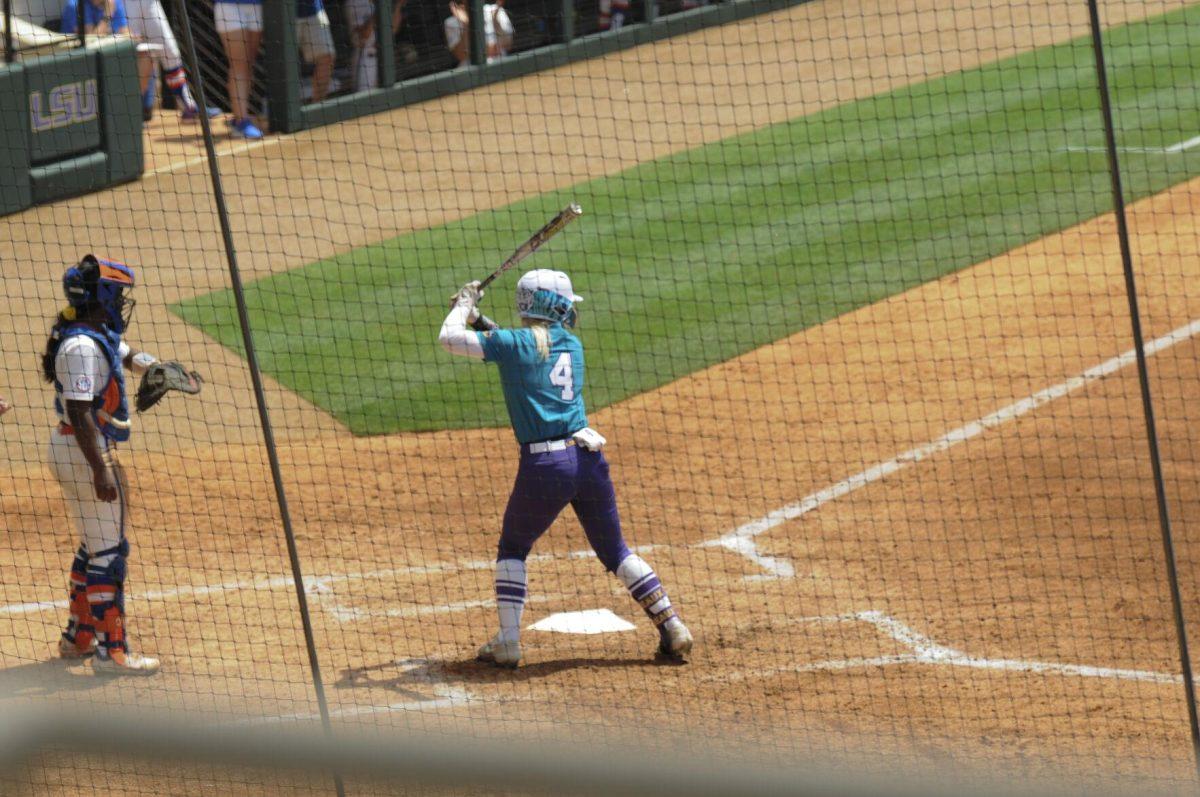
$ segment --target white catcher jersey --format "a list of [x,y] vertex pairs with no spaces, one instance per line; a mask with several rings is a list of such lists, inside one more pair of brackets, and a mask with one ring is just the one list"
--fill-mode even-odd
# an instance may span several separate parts
[[[110,374],[109,365],[99,345],[89,337],[82,335],[72,335],[62,342],[55,357],[56,378],[62,386],[61,397],[65,414],[65,401],[91,401],[101,394],[108,382]],[[123,340],[120,345],[119,356],[122,360],[130,353],[130,347]],[[69,423],[68,419],[59,415],[63,423]]]

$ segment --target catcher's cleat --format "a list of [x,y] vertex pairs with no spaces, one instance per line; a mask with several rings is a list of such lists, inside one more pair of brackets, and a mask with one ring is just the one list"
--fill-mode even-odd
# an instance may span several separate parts
[[82,647],[78,646],[75,642],[60,636],[58,647],[58,654],[60,659],[71,660],[82,659],[90,657],[94,654],[97,648],[96,640],[93,638],[86,644]]
[[662,656],[678,661],[685,661],[693,646],[693,637],[685,625],[681,622],[673,623],[668,627],[664,626],[660,631],[660,641],[658,653]]
[[496,635],[491,641],[480,647],[476,656],[477,661],[495,664],[496,666],[515,669],[520,661],[521,655],[519,640],[501,641],[500,636]]
[[94,672],[98,675],[113,676],[131,675],[136,676],[149,676],[158,672],[160,665],[158,658],[138,655],[121,650],[112,650],[107,656],[99,655],[93,658],[92,664]]

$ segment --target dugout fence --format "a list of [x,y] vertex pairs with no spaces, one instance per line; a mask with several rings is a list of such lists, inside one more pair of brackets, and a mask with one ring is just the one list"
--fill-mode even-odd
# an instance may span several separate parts
[[[267,3],[258,85],[273,132],[260,141],[229,138],[224,118],[185,120],[159,104],[137,139],[147,167],[138,181],[0,218],[8,248],[0,332],[8,342],[1,378],[5,532],[0,549],[0,693],[11,741],[27,726],[43,751],[2,784],[19,794],[124,788],[131,793],[385,793],[432,788],[429,780],[381,783],[404,768],[362,769],[379,745],[421,740],[397,757],[461,748],[513,759],[535,782],[498,781],[494,789],[555,788],[584,759],[622,778],[659,759],[661,780],[694,783],[699,761],[736,779],[746,766],[791,779],[805,762],[839,760],[842,771],[987,769],[1031,783],[1050,775],[1114,791],[1193,789],[1199,752],[1191,653],[1197,570],[1196,424],[1200,159],[1200,14],[1183,1],[810,2],[799,5],[628,8],[629,30],[600,32],[601,7],[509,8],[528,53],[488,58],[488,31],[471,29],[471,66],[305,106],[316,74],[302,57],[294,7]],[[568,270],[578,293],[590,424],[604,433],[627,541],[657,572],[698,643],[687,665],[654,658],[655,629],[592,551],[570,511],[556,521],[530,554],[522,667],[501,671],[473,660],[495,627],[494,556],[519,458],[494,367],[453,357],[436,344],[450,292],[491,269],[570,201],[585,214],[522,265]],[[134,416],[133,438],[118,448],[129,559],[127,626],[133,647],[163,660],[153,678],[103,679],[84,661],[56,659],[79,516],[107,510],[85,498],[69,504],[45,447],[57,420],[40,362],[67,268],[87,251],[125,261],[138,271],[130,344],[199,369],[205,388]],[[170,4],[200,105],[228,103],[223,44],[209,5]],[[157,733],[188,763],[142,770],[122,753],[85,741],[107,722],[133,747]],[[488,290],[482,310],[506,325],[517,323],[510,273]],[[405,39],[402,26],[376,44],[450,58],[444,41]],[[272,770],[291,741],[310,772],[290,781]],[[337,23],[334,74],[347,75],[345,22]],[[41,719],[53,707],[85,717],[74,730]],[[382,84],[402,78],[395,51],[381,55]],[[393,24],[386,1],[362,11],[381,30]],[[435,32],[442,10],[412,7]],[[472,794],[482,787],[474,770],[455,782]],[[254,762],[231,752],[258,737]],[[652,41],[662,23],[681,35]]]

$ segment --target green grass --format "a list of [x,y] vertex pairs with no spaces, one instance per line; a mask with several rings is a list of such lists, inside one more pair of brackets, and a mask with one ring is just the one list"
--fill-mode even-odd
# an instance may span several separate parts
[[[444,354],[434,341],[449,295],[459,283],[482,276],[568,201],[580,201],[586,215],[525,265],[567,269],[584,297],[580,332],[588,354],[587,401],[593,410],[998,254],[1112,209],[1104,152],[1071,152],[1065,148],[1104,144],[1089,40],[1081,39],[789,121],[445,225],[403,236],[257,281],[246,292],[260,362],[274,378],[332,413],[357,434],[506,424],[497,378],[490,368]],[[1194,7],[1109,32],[1107,54],[1122,147],[1162,147],[1200,135],[1194,78],[1200,65],[1200,9]],[[1126,152],[1121,157],[1127,199],[1141,198],[1200,173],[1200,149],[1172,155]],[[177,304],[172,310],[234,350],[242,350],[231,291],[220,291]],[[485,309],[502,322],[511,322],[514,275],[507,275],[485,299]],[[764,401],[778,390],[770,373],[762,373]],[[614,143],[610,154],[631,155]]]

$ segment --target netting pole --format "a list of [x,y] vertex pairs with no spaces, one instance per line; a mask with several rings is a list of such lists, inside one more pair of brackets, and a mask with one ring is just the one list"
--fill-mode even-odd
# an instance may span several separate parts
[[484,19],[483,0],[468,0],[469,36],[469,61],[474,66],[485,64],[487,59],[486,52],[485,23]]
[[560,6],[560,10],[562,30],[562,42],[569,44],[575,37],[575,0],[562,0]]
[[[210,176],[247,359],[287,547],[298,608],[300,613],[315,694],[323,727],[328,736],[333,733],[305,591],[304,582],[277,451],[250,327],[248,313],[234,246],[209,117],[203,110],[208,108],[203,79],[196,78],[194,84]],[[177,14],[182,21],[184,52],[189,72],[194,76],[200,75],[192,30],[183,0],[173,0]],[[345,791],[340,773],[333,772],[333,780],[338,797],[344,797]]]
[[262,56],[266,72],[266,90],[268,123],[270,131],[295,132],[303,127],[301,109],[299,48],[296,31],[296,19],[297,3],[293,0],[262,0],[263,25]]
[[4,4],[3,11],[5,27],[4,40],[5,58],[8,63],[13,62],[15,58],[14,51],[12,25],[12,0],[4,0]]
[[1106,149],[1112,184],[1114,211],[1123,266],[1150,457],[1169,587],[1171,597],[1193,748],[1194,763],[1200,775],[1200,724],[1198,720],[1195,692],[1169,512],[1155,422],[1126,215],[1116,141],[1116,137],[1104,56],[1104,49],[1097,0],[1088,0],[1092,38],[1101,107],[1104,123]]
[[379,71],[378,80],[378,86],[382,88],[388,88],[395,84],[396,78],[396,69],[394,39],[395,33],[392,28],[394,3],[400,0],[379,0],[375,5],[375,14],[377,65]]

